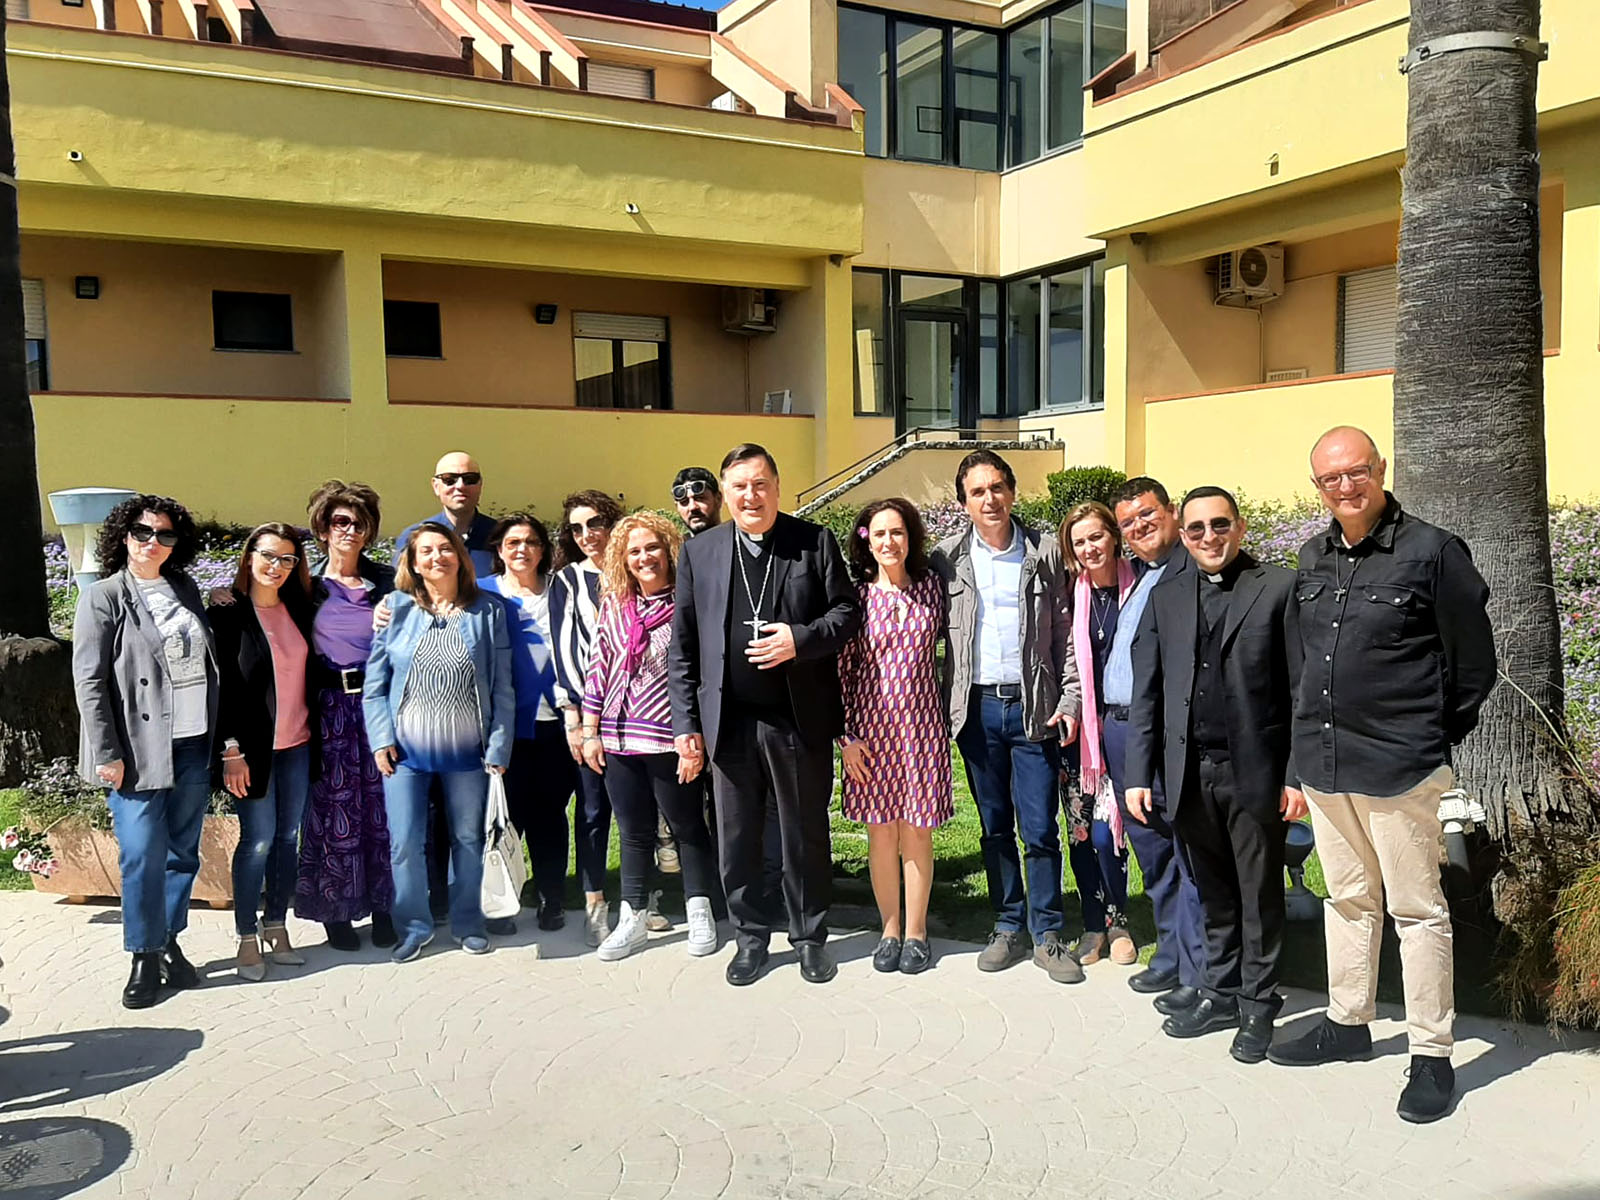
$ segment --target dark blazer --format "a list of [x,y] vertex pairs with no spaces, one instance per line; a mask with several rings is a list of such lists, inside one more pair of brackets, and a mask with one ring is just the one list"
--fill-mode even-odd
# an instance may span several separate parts
[[[772,586],[777,599],[774,620],[792,626],[796,657],[779,668],[787,683],[799,735],[808,745],[821,746],[843,733],[844,717],[836,654],[861,626],[858,595],[832,533],[820,526],[780,512],[771,531],[773,560]],[[703,734],[709,757],[715,757],[722,718],[722,693],[726,676],[729,600],[736,532],[735,522],[727,521],[684,543],[677,567],[676,608],[668,660],[669,688],[674,735]]]
[[[270,646],[250,599],[235,592],[233,604],[213,605],[208,611],[221,669],[221,695],[215,745],[220,749],[225,739],[236,738],[250,772],[250,785],[246,799],[262,798],[270,780],[277,710],[276,680]],[[286,593],[283,600],[307,643],[306,698],[311,738],[312,780],[320,776],[320,723],[318,719],[318,673],[315,669],[311,605]],[[217,765],[217,780],[221,781],[220,760]]]
[[[1303,662],[1294,571],[1261,565],[1241,554],[1243,566],[1234,586],[1224,633],[1222,670],[1226,699],[1226,720],[1237,795],[1240,803],[1262,820],[1277,820],[1282,787],[1298,785],[1291,754],[1292,714]],[[1132,647],[1134,687],[1126,752],[1125,787],[1150,787],[1156,768],[1162,769],[1169,814],[1176,813],[1185,790],[1190,763],[1189,735],[1198,633],[1200,572],[1198,568],[1163,577],[1151,594]]]

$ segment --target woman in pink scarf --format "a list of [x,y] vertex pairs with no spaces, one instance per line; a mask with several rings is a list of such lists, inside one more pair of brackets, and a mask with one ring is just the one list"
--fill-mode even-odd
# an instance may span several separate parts
[[1127,923],[1127,864],[1120,806],[1116,802],[1105,760],[1102,685],[1121,607],[1137,578],[1124,553],[1114,514],[1103,505],[1092,501],[1076,506],[1060,524],[1059,541],[1074,578],[1072,611],[1074,650],[1083,690],[1083,712],[1080,736],[1066,754],[1063,789],[1069,825],[1069,857],[1081,902],[1084,930],[1073,953],[1086,966],[1106,957],[1123,966],[1137,963],[1137,947]]
[[667,656],[674,605],[675,565],[680,539],[673,525],[658,513],[638,512],[622,518],[614,527],[604,557],[602,591],[583,700],[582,754],[587,767],[602,775],[619,830],[622,904],[618,926],[598,945],[597,956],[604,961],[616,961],[643,947],[647,940],[648,884],[657,842],[658,813],[665,818],[677,842],[687,908],[687,950],[694,957],[714,953],[718,946],[710,899],[717,873],[697,775],[700,766],[683,761],[675,750],[667,691]]

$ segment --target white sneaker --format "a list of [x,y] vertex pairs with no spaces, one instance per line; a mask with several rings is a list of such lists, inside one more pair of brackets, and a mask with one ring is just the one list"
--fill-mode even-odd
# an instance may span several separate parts
[[718,948],[718,937],[709,897],[692,897],[687,900],[688,937],[686,943],[689,955],[699,957],[715,953]]
[[601,900],[591,902],[586,906],[585,939],[590,947],[599,947],[609,934],[609,909],[608,902]]
[[673,922],[659,912],[660,890],[655,890],[650,893],[645,912],[644,917],[646,927],[649,932],[670,932],[673,928]]
[[618,925],[598,947],[597,956],[602,961],[615,961],[626,957],[646,943],[648,935],[643,912],[634,910],[628,902],[622,901]]

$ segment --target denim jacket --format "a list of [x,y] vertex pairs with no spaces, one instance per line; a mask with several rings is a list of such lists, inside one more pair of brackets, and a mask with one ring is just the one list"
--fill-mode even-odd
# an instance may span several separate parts
[[[502,767],[509,765],[515,723],[516,701],[510,638],[503,605],[497,596],[483,591],[463,610],[460,628],[473,662],[475,687],[483,734],[485,763]],[[416,648],[433,617],[407,592],[395,591],[387,597],[393,616],[388,626],[375,635],[367,666],[363,695],[364,716],[370,746],[375,750],[396,745],[395,722]]]

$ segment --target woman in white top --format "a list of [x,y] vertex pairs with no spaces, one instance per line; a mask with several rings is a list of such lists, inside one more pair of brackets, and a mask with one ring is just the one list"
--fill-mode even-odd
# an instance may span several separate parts
[[185,507],[168,498],[142,494],[115,507],[101,527],[97,548],[102,577],[81,596],[74,621],[73,673],[80,718],[80,773],[91,783],[107,787],[119,850],[124,946],[134,959],[122,1001],[127,1008],[144,1008],[156,1003],[161,987],[184,988],[198,984],[198,974],[179,949],[177,939],[187,926],[190,895],[199,864],[200,836],[211,793],[212,740],[218,720],[219,664],[198,588],[185,572],[198,547],[194,523]]

